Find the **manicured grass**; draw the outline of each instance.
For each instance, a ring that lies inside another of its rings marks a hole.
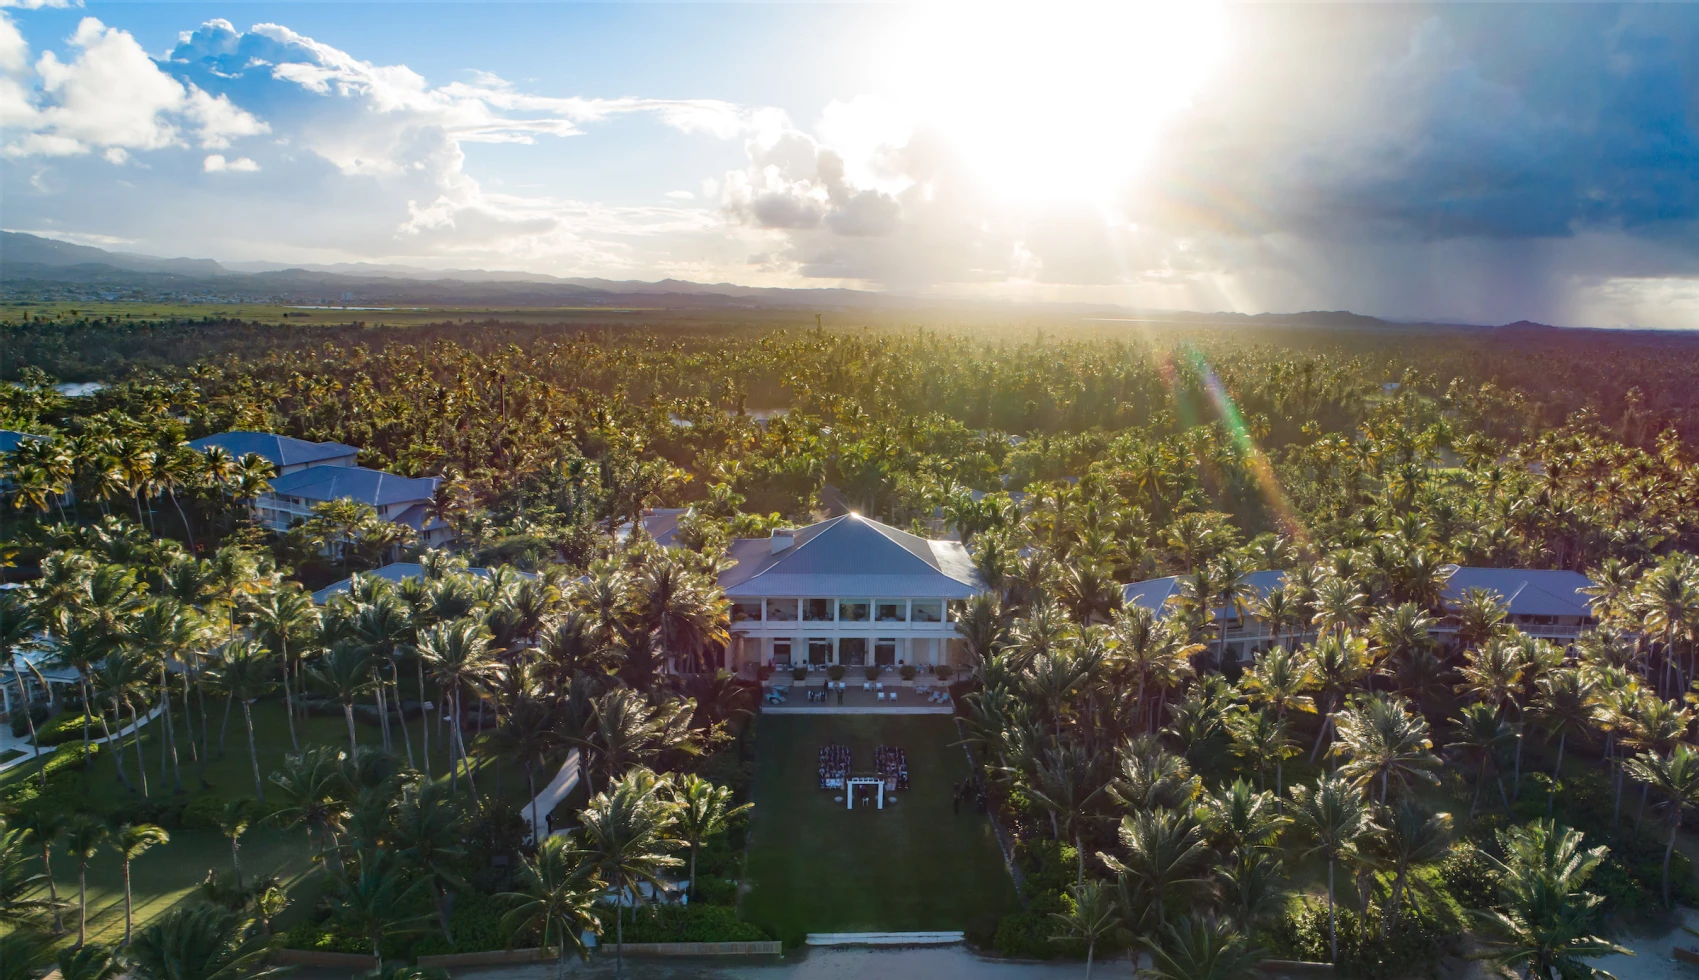
[[[183,719],[178,717],[179,762],[186,794],[174,796],[170,778],[161,779],[157,721],[145,727],[142,745],[152,800],[184,802],[208,793],[226,800],[255,796],[255,787],[240,710],[232,714],[223,755],[218,747],[223,701],[209,698],[211,754],[204,769],[208,788],[203,788],[190,753]],[[191,897],[211,869],[228,870],[230,863],[229,841],[215,830],[173,829],[171,841],[146,853],[132,867],[137,926]],[[241,858],[245,876],[274,875],[285,884],[293,905],[278,922],[285,926],[310,910],[327,882],[311,862],[306,832],[263,823],[253,827],[242,839]],[[92,858],[88,870],[90,936],[110,943],[123,937],[123,900],[120,863],[115,851],[106,850]],[[260,702],[253,707],[256,747],[269,805],[278,801],[268,778],[292,749],[281,699]],[[103,750],[90,770],[76,776],[81,793],[93,809],[105,811],[141,797],[127,792],[117,778],[113,753]],[[301,745],[323,744],[346,748],[348,729],[340,716],[314,716],[296,722]],[[57,851],[52,863],[61,899],[76,902],[77,869],[74,860]],[[522,771],[510,762],[502,774],[500,797],[518,804],[527,799]],[[0,775],[0,796],[24,780],[36,779],[37,764],[30,762]],[[432,773],[445,780],[447,755],[432,724]],[[356,732],[360,745],[381,746],[381,733],[375,723],[358,722]],[[479,790],[488,797],[496,789],[494,766],[485,762],[477,772]],[[135,750],[126,740],[125,765],[132,780],[136,780]],[[419,719],[410,722],[416,760],[421,762]],[[392,726],[394,752],[405,761],[406,755],[400,732]],[[66,914],[66,923],[75,931],[75,909]],[[199,718],[196,714],[196,739],[199,743]]]
[[[962,930],[986,926],[1016,906],[1016,897],[988,820],[965,804],[959,814],[952,812],[952,784],[969,774],[954,721],[944,716],[856,716],[762,716],[757,729],[757,766],[747,872],[752,888],[742,905],[745,917],[792,941],[809,932]],[[882,811],[869,806],[850,811],[832,798],[842,792],[817,789],[817,750],[827,742],[850,745],[858,768],[871,768],[875,745],[898,745],[907,751],[912,789]]]

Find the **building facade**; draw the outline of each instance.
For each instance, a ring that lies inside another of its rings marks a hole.
[[[841,664],[846,667],[956,664],[959,644],[953,623],[963,603],[985,587],[967,552],[959,542],[925,539],[852,513],[797,530],[775,530],[770,538],[736,539],[728,551],[736,565],[721,576],[720,584],[731,604],[731,667]]]
[[[1508,622],[1529,635],[1565,645],[1596,622],[1591,611],[1591,597],[1582,591],[1593,584],[1586,576],[1573,571],[1451,566],[1442,597],[1448,607],[1462,599],[1473,588],[1496,593],[1509,609]],[[1221,607],[1214,609],[1214,622],[1225,631],[1224,659],[1226,663],[1242,662],[1279,640],[1289,646],[1315,639],[1315,630],[1304,626],[1276,637],[1266,624],[1236,609]],[[1124,589],[1125,604],[1144,607],[1163,617],[1170,613],[1180,593],[1181,578],[1171,576],[1129,584]],[[1258,598],[1285,583],[1285,572],[1265,570],[1248,574],[1244,581]],[[1440,617],[1430,634],[1443,642],[1457,632],[1456,624]],[[1211,643],[1221,638],[1214,634]]]

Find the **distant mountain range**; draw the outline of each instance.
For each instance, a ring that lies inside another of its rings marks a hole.
[[[268,262],[220,262],[209,259],[167,258],[107,250],[19,232],[0,232],[0,301],[109,301],[234,303],[366,307],[424,306],[663,308],[670,309],[914,309],[940,306],[938,299],[842,288],[800,289],[750,287],[727,283],[706,284],[670,279],[655,282],[561,277],[519,271],[441,270],[394,264],[356,263],[292,266]],[[1246,314],[1160,311],[1138,312],[1101,304],[950,303],[954,306],[1004,307],[1118,320],[1278,326],[1300,325],[1347,329],[1408,327],[1412,325],[1344,311]],[[1469,326],[1452,322],[1430,326]],[[1540,327],[1523,321],[1519,328]]]

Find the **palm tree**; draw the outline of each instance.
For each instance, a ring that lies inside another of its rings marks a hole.
[[[161,759],[161,781],[165,778],[164,766],[169,761],[176,794],[184,793],[177,750],[177,741],[170,686],[170,665],[174,660],[184,668],[180,673],[185,721],[189,723],[191,735],[189,742],[192,757],[200,759],[192,735],[192,718],[189,713],[189,667],[197,655],[196,649],[207,640],[211,626],[193,607],[173,597],[162,597],[144,606],[136,618],[129,633],[129,641],[148,661],[157,673],[157,682],[163,707],[164,737]],[[178,567],[188,571],[194,569],[195,563],[187,562]]]
[[[273,942],[252,932],[252,921],[241,917],[236,913],[211,904],[176,907],[140,930],[122,956],[129,974],[136,980],[266,980],[284,971],[263,964]]]
[[[522,694],[503,712],[496,729],[483,735],[481,740],[489,751],[500,756],[518,756],[525,774],[531,804],[529,819],[534,831],[542,822],[542,815],[536,812],[535,774],[544,757],[560,742],[554,730],[554,717],[548,706],[537,698]],[[535,832],[536,839],[541,839],[543,833]]]
[[[1201,889],[1207,882],[1205,875],[1210,856],[1201,828],[1190,812],[1157,808],[1124,816],[1118,828],[1118,836],[1124,859],[1100,851],[1097,858],[1120,877],[1123,888],[1127,890],[1125,906],[1137,925],[1144,925],[1154,914],[1157,929],[1166,926],[1166,903],[1171,896]]]
[[[625,771],[667,748],[684,748],[690,744],[689,705],[679,701],[651,704],[638,692],[628,688],[617,688],[595,700],[593,726],[587,737],[574,740],[593,752],[606,784],[618,779]]]
[[[1241,709],[1228,712],[1223,719],[1227,730],[1232,739],[1229,749],[1257,767],[1260,787],[1266,789],[1266,763],[1275,760],[1277,767],[1277,795],[1283,792],[1283,761],[1298,751],[1297,742],[1289,737],[1289,727],[1286,722],[1269,709],[1254,710]]]
[[[35,858],[25,852],[26,838],[30,833],[28,829],[8,828],[0,821],[0,922],[16,928],[26,927],[44,912],[52,911],[56,917],[63,907],[54,894],[47,898],[39,897],[39,887],[47,877],[46,871],[34,871],[30,866]]]
[[[307,668],[309,677],[338,698],[342,704],[349,742],[349,753],[358,752],[358,746],[354,714],[354,705],[359,696],[372,686],[371,658],[362,647],[348,642],[337,643],[314,667]]]
[[[1334,712],[1359,687],[1371,668],[1366,639],[1354,634],[1327,632],[1319,636],[1310,651],[1308,667],[1316,688],[1322,699],[1321,711],[1325,716],[1310,754],[1310,762],[1315,761],[1325,740],[1335,724]]]
[[[1585,961],[1594,957],[1631,952],[1592,933],[1602,897],[1581,889],[1609,851],[1602,846],[1582,851],[1583,834],[1570,828],[1559,828],[1549,819],[1500,832],[1499,839],[1507,857],[1502,861],[1482,853],[1501,873],[1498,908],[1471,911],[1482,927],[1478,933],[1481,959],[1503,970],[1518,970],[1530,980],[1556,980],[1560,977],[1609,976]]]
[[[509,936],[537,933],[542,948],[556,950],[559,960],[560,977],[564,978],[568,949],[588,961],[588,951],[581,936],[586,931],[600,933],[601,923],[594,910],[596,902],[606,887],[606,883],[595,876],[595,867],[579,859],[573,842],[566,837],[549,837],[542,841],[534,857],[526,859],[521,866],[517,888],[498,897],[514,905],[502,920],[502,928]]]
[[[1299,785],[1292,790],[1294,820],[1315,843],[1305,854],[1319,854],[1326,860],[1328,868],[1329,941],[1331,961],[1338,962],[1335,886],[1336,865],[1355,856],[1362,841],[1378,829],[1368,803],[1359,787],[1338,776],[1323,776],[1314,787]]]
[[[1589,673],[1575,667],[1552,671],[1538,680],[1536,697],[1531,707],[1533,716],[1551,733],[1559,736],[1559,744],[1548,796],[1547,814],[1552,812],[1568,737],[1572,734],[1584,737],[1590,732],[1593,718],[1595,683]]]
[[[320,615],[309,597],[293,582],[283,588],[263,594],[252,603],[253,627],[256,638],[280,658],[286,709],[292,749],[298,752],[300,748],[295,722],[296,711],[290,679],[298,667],[300,656],[315,634]]]
[[[1087,947],[1085,978],[1090,980],[1096,944],[1114,934],[1121,921],[1114,894],[1101,883],[1095,880],[1088,883],[1082,881],[1069,889],[1070,902],[1065,912],[1051,913],[1050,917],[1057,922],[1061,932],[1051,937],[1052,941],[1083,941]]]
[[[20,928],[11,931],[0,937],[0,980],[37,980],[43,969],[53,962],[52,941],[48,936],[32,929]]]
[[[1262,950],[1226,922],[1205,916],[1188,916],[1161,932],[1151,947],[1151,966],[1139,973],[1150,980],[1252,980],[1259,975]]]
[[[466,755],[462,733],[461,697],[466,690],[476,690],[494,677],[499,669],[490,652],[491,633],[483,623],[472,617],[464,617],[453,622],[432,627],[419,638],[418,653],[430,670],[431,676],[450,703],[449,713],[454,719],[449,747],[451,785],[455,785],[460,769],[454,762],[456,758],[465,766],[468,783],[473,783],[472,771]]]
[[[10,667],[18,690],[20,710],[25,717],[35,759],[40,760],[41,748],[36,742],[36,728],[31,709],[32,705],[19,663],[23,658],[18,653],[28,646],[34,644],[42,626],[42,620],[34,604],[19,590],[6,590],[0,593],[0,655]],[[32,661],[24,661],[43,689],[47,689],[46,681]],[[43,768],[40,773],[42,788],[46,786],[46,772]]]
[[[1663,799],[1658,805],[1668,813],[1670,831],[1663,862],[1662,883],[1665,904],[1670,905],[1669,866],[1676,839],[1683,821],[1683,812],[1686,806],[1699,806],[1699,751],[1685,744],[1678,744],[1666,757],[1645,752],[1628,761],[1627,770],[1632,777],[1656,789]]]
[[[1075,841],[1078,860],[1077,883],[1084,882],[1084,851],[1082,838],[1085,825],[1090,819],[1093,806],[1106,789],[1107,781],[1102,756],[1065,741],[1048,747],[1035,762],[1035,777],[1026,788],[1033,801],[1049,811],[1053,832],[1059,841],[1065,832]]]
[[[254,802],[244,798],[234,800],[227,801],[219,817],[219,828],[221,833],[229,839],[235,884],[238,891],[243,890],[243,876],[240,861],[240,839],[247,831],[253,822]]]
[[[440,783],[423,781],[404,788],[391,817],[391,840],[407,866],[422,874],[430,883],[435,895],[440,925],[446,937],[454,941],[449,919],[449,890],[461,890],[468,887],[457,869],[467,853],[461,845],[466,833],[466,820],[449,798],[449,790]]]
[[[580,814],[581,832],[575,853],[586,862],[586,870],[614,889],[616,900],[616,976],[623,972],[623,908],[639,900],[639,885],[646,883],[658,888],[660,871],[684,863],[668,853],[678,845],[671,835],[676,822],[674,810],[665,797],[666,781],[647,769],[637,768],[627,773],[591,800]]]
[[[1381,932],[1383,939],[1390,938],[1396,929],[1401,911],[1401,903],[1409,873],[1412,869],[1438,861],[1446,855],[1452,838],[1452,819],[1449,813],[1429,813],[1411,800],[1405,799],[1384,816],[1384,829],[1375,839],[1376,848],[1392,867],[1394,877],[1386,908],[1383,912]]]
[[[1377,694],[1357,699],[1357,703],[1338,713],[1338,740],[1331,751],[1349,757],[1339,772],[1360,788],[1378,784],[1378,799],[1386,801],[1390,781],[1395,779],[1402,789],[1414,778],[1436,783],[1439,761],[1433,754],[1426,720],[1401,698]]]
[[[733,793],[729,787],[717,786],[696,774],[686,774],[674,784],[672,797],[677,836],[689,847],[690,895],[695,899],[696,868],[698,853],[703,843],[727,830],[734,818],[751,810],[754,804],[732,805]]]
[[[87,901],[86,896],[86,871],[89,860],[98,852],[110,834],[108,826],[85,814],[77,814],[68,823],[65,835],[65,847],[68,855],[78,860],[78,905],[79,917],[77,946],[83,946],[86,942]]]
[[[390,936],[415,934],[427,928],[430,917],[414,912],[427,884],[424,879],[410,877],[399,867],[391,852],[379,850],[361,861],[359,869],[328,902],[333,917],[347,924],[368,941],[378,972],[383,970],[383,941]]]
[[[285,756],[281,768],[271,774],[270,779],[283,795],[283,803],[269,818],[285,827],[304,826],[310,838],[319,837],[321,858],[337,853],[337,832],[347,812],[346,799],[350,792],[342,764],[342,755],[330,746],[317,745]]]
[[[113,949],[101,943],[91,943],[82,947],[62,950],[56,959],[61,980],[116,980],[123,975],[123,964],[116,957]]]
[[[129,946],[132,936],[132,921],[133,903],[131,887],[131,867],[133,860],[156,845],[167,843],[170,839],[168,832],[155,824],[125,824],[111,837],[111,845],[119,853],[122,864],[122,877],[125,899],[125,936],[121,945]]]
[[[1489,767],[1493,770],[1500,794],[1508,810],[1509,805],[1499,772],[1499,761],[1514,737],[1509,725],[1504,722],[1492,706],[1482,703],[1472,703],[1460,709],[1456,723],[1456,741],[1447,744],[1445,748],[1457,751],[1473,762],[1478,772],[1469,815],[1472,820],[1476,812],[1482,787]]]
[[[253,703],[272,691],[275,685],[272,675],[273,665],[269,658],[269,651],[250,640],[239,639],[226,646],[220,659],[214,667],[213,682],[241,706],[246,731],[257,802],[264,805],[264,787],[258,760],[251,709]]]

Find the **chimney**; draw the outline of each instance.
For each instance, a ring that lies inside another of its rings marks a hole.
[[[771,553],[776,554],[786,550],[794,544],[794,530],[776,528],[771,531]]]

